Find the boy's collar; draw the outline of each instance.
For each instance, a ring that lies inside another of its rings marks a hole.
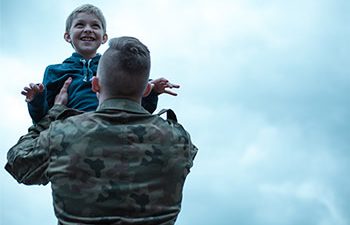
[[[84,57],[79,54],[80,53],[74,52],[72,55],[72,57],[82,59],[84,59]],[[97,53],[96,54],[92,59],[94,59],[98,58],[98,60],[101,56],[101,54]]]

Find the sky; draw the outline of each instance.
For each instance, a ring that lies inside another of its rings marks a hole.
[[[0,165],[5,166],[7,152],[27,130],[31,123],[24,99],[20,92],[29,82],[41,82],[46,65],[60,63],[74,51],[63,39],[65,19],[73,9],[85,3],[95,4],[103,11],[107,21],[108,37],[133,36],[138,38],[150,48],[152,60],[151,78],[165,77],[181,86],[176,97],[163,95],[159,99],[158,109],[171,108],[176,112],[179,122],[190,132],[193,143],[200,149],[185,184],[182,206],[176,225],[350,225],[350,127],[350,107],[349,103],[350,73],[349,53],[350,49],[350,0],[298,0],[292,1],[270,0],[172,0],[131,0],[96,0],[92,1],[70,0],[51,1],[43,0],[22,1],[18,0],[1,0],[1,71],[2,86],[0,93],[3,106],[0,112],[1,136]],[[27,186],[17,183],[4,169],[0,169],[1,188],[0,211],[0,225],[44,225],[57,224],[53,211],[50,186]],[[98,52],[102,53],[108,46],[103,45]]]

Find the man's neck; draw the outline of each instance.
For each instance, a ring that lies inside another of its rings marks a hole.
[[[141,98],[134,97],[130,96],[124,96],[120,95],[116,96],[108,96],[100,94],[98,96],[99,101],[99,105],[101,105],[105,100],[110,99],[125,99],[133,101],[141,105]]]

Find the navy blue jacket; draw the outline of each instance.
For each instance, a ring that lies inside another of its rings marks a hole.
[[[64,60],[62,64],[49,65],[46,69],[44,75],[43,82],[42,82],[45,87],[43,93],[37,95],[32,101],[28,103],[28,109],[31,117],[34,123],[39,122],[41,118],[45,116],[48,111],[54,104],[55,97],[59,92],[65,81],[70,77],[72,77],[72,82],[68,89],[68,102],[67,107],[77,109],[83,111],[95,111],[98,105],[98,100],[95,93],[91,90],[91,83],[92,77],[96,75],[98,63],[101,56],[99,54],[90,60],[86,60],[77,53],[73,53],[72,56]],[[150,95],[142,99],[142,104],[145,109],[151,113],[153,113],[157,107],[158,95],[152,91]]]

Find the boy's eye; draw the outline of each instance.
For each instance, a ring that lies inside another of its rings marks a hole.
[[[100,29],[100,25],[98,24],[94,24],[91,26],[95,29]]]
[[[84,26],[82,23],[78,23],[74,25],[76,26],[74,27],[81,28]]]

